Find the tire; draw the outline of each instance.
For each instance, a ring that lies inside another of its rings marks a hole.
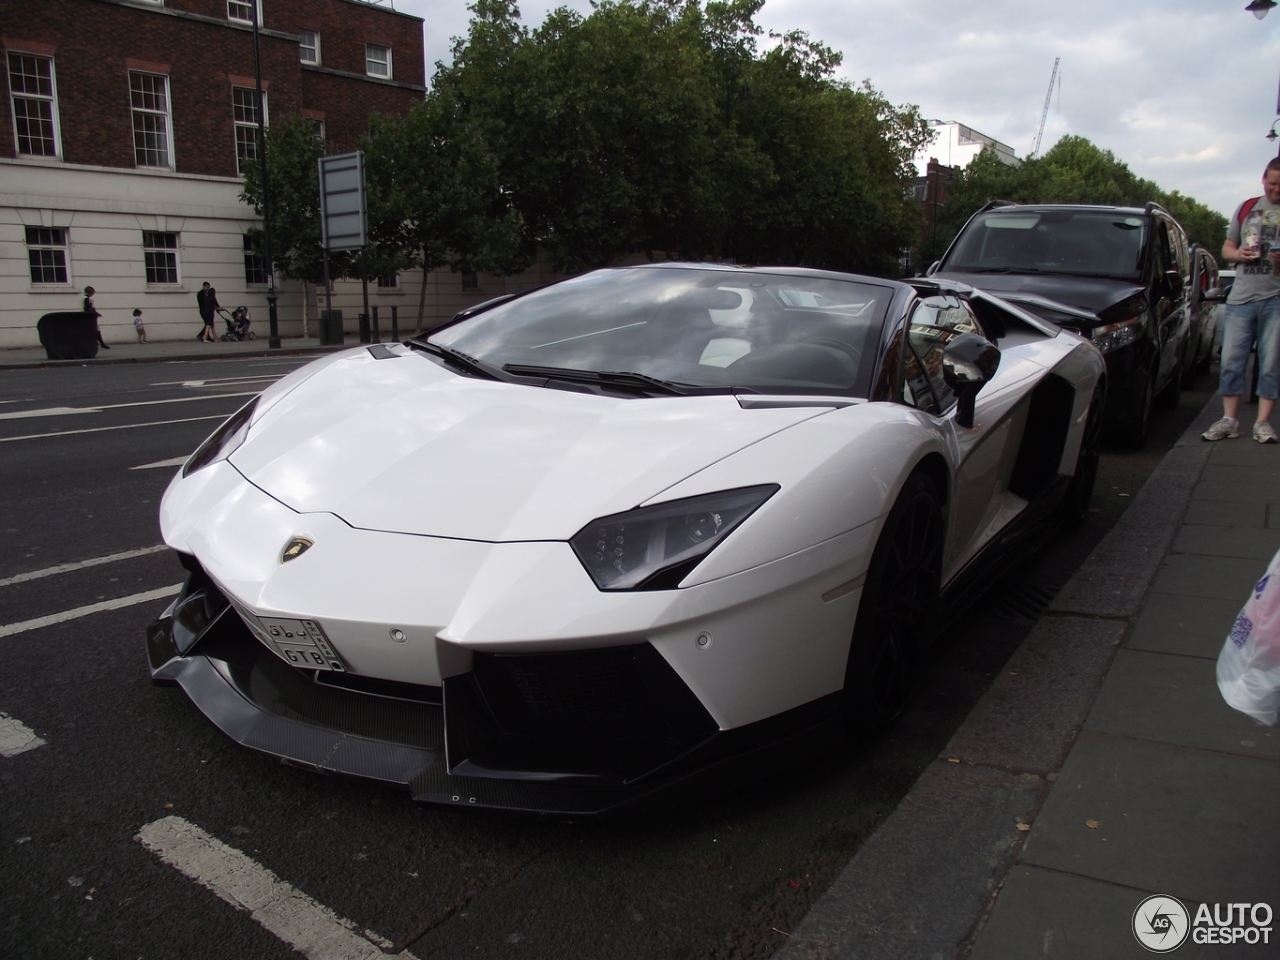
[[[1100,461],[1105,401],[1105,382],[1099,381],[1093,393],[1086,416],[1085,426],[1074,474],[1063,502],[1063,516],[1069,523],[1078,524],[1085,519],[1092,499]]]
[[[1145,446],[1148,436],[1151,413],[1154,403],[1155,383],[1157,371],[1153,370],[1148,378],[1142,403],[1133,420],[1123,429],[1121,437],[1125,445],[1133,449],[1139,449]]]
[[[256,333],[250,331],[247,335],[247,339],[252,340],[256,340]]]
[[[1156,399],[1161,409],[1176,409],[1179,403],[1183,382],[1183,378],[1186,367],[1186,353],[1185,348],[1179,355],[1177,363],[1165,388],[1160,392]]]
[[[903,714],[909,701],[916,669],[929,633],[939,591],[944,530],[938,492],[932,480],[920,471],[909,477],[890,512],[873,552],[859,605],[846,668],[843,703],[847,731],[854,736],[874,735],[887,729]]]
[[[1198,354],[1200,343],[1198,338],[1195,351],[1189,348],[1184,352],[1183,359],[1181,387],[1185,390],[1194,389],[1196,377],[1199,373],[1195,359]]]
[[[223,333],[219,339],[223,342],[229,342],[230,338],[229,334]]]

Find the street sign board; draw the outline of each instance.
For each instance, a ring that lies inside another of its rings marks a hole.
[[[327,251],[362,249],[367,244],[366,227],[366,208],[363,151],[319,158],[319,182],[323,245]]]

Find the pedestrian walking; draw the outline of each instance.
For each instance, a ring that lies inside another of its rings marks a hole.
[[[1239,437],[1239,401],[1245,390],[1245,371],[1250,351],[1256,341],[1258,372],[1258,413],[1252,432],[1253,439],[1263,444],[1276,444],[1280,439],[1269,421],[1280,389],[1280,157],[1267,163],[1262,180],[1265,194],[1242,202],[1231,219],[1221,258],[1238,265],[1235,280],[1224,311],[1220,382],[1224,416],[1201,435],[1207,441]]]
[[[198,338],[206,342],[216,342],[214,327],[216,312],[221,309],[216,297],[216,290],[206,280],[197,294],[198,305],[203,324],[202,330]]]
[[[99,344],[103,349],[110,349],[109,345],[105,343],[98,325],[98,319],[101,315],[96,309],[93,299],[96,292],[92,286],[87,286],[84,290],[83,311],[87,314],[92,315],[95,329],[95,334]]]
[[[142,318],[142,310],[136,307],[133,313],[133,322],[139,343],[143,344],[147,343],[145,327]]]

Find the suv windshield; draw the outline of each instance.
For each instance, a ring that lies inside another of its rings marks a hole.
[[[669,387],[672,394],[712,389],[773,393],[811,393],[863,396],[892,287],[850,281],[707,269],[643,267],[601,270],[555,284],[497,306],[431,335],[428,342],[512,375],[550,380],[605,381],[613,385]]]
[[[945,271],[976,273],[1052,273],[1137,279],[1141,272],[1141,260],[1145,223],[1142,217],[1095,210],[1061,210],[1039,211],[1012,209],[978,215],[966,227],[942,266]]]

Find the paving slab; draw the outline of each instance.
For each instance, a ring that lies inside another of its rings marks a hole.
[[[1176,533],[1177,523],[1189,504],[1192,492],[1212,450],[1206,445],[1175,446],[1151,475],[1113,529],[1055,598],[1050,607],[1052,612],[1108,617],[1131,617],[1136,615],[1155,574]]]
[[[1107,958],[1111,960],[1138,960],[1152,956],[1132,934],[1131,924],[1134,911],[1147,896],[1160,891],[1141,890],[1038,867],[1020,865],[1011,870],[973,952],[970,960],[1015,960],[1038,957],[1078,960],[1085,958]],[[1196,944],[1189,939],[1175,952],[1180,960],[1233,956],[1241,960],[1247,956],[1239,946]],[[1183,901],[1193,917],[1199,903]]]
[[[1225,704],[1217,687],[1214,660],[1122,649],[1114,659],[1084,730],[1120,736],[1280,761],[1280,731],[1270,730]]]
[[[1206,445],[1213,447],[1210,462],[1219,465],[1240,465],[1247,466],[1280,467],[1280,446],[1260,444],[1245,436],[1237,439],[1249,442],[1218,442]]]
[[[1189,505],[1183,520],[1184,525],[1200,524],[1262,529],[1267,527],[1268,503],[1245,503],[1234,500],[1221,500],[1193,499]]]
[[[1172,550],[1176,553],[1182,553],[1256,559],[1268,562],[1280,548],[1280,530],[1240,528],[1229,526],[1196,525],[1182,527],[1175,538]]]
[[[1082,733],[1032,829],[1020,862],[1199,901],[1280,904],[1280,832],[1275,829],[1280,763],[1126,738],[1086,730]]]
[[[1149,595],[1131,635],[1125,645],[1128,649],[1206,658],[1215,660],[1230,629],[1244,603],[1244,598],[1225,599],[1157,593]]]
[[[1045,790],[1045,780],[1032,774],[1013,775],[991,768],[939,761],[928,768],[900,807],[882,824],[797,927],[772,960],[912,960],[954,957],[987,904],[1022,841],[1015,824],[1032,814]]]
[[[1039,621],[944,750],[944,755],[1013,771],[1046,774],[1061,767],[1094,700],[1128,625],[1122,621],[1049,616]]]
[[[1156,593],[1238,600],[1242,606],[1257,580],[1266,572],[1267,560],[1206,556],[1190,554],[1175,554],[1167,557],[1150,588]]]
[[[1220,465],[1206,464],[1205,471],[1209,475],[1195,488],[1193,499],[1224,500],[1262,504],[1272,503],[1277,500],[1277,492],[1280,488],[1280,479],[1274,475],[1275,471],[1266,468],[1230,465]]]

